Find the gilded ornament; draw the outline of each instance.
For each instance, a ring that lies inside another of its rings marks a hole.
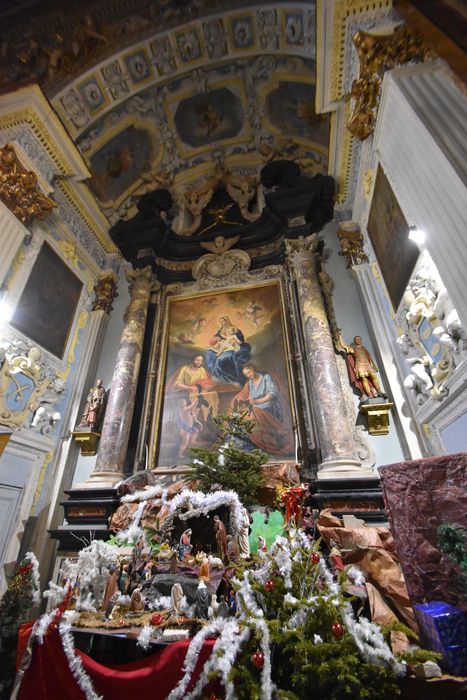
[[[92,311],[102,310],[108,315],[112,309],[112,302],[117,295],[117,286],[114,277],[111,275],[106,275],[98,280],[93,289],[95,296],[92,306]]]
[[[340,224],[340,229],[336,232],[339,239],[341,248],[339,255],[344,256],[347,262],[346,268],[370,262],[363,248],[364,239],[359,226],[353,222],[345,222]]]
[[[0,199],[26,227],[35,218],[43,220],[57,204],[39,190],[36,173],[26,170],[19,160],[13,146],[7,143],[0,151]]]
[[[0,372],[0,421],[2,425],[14,428],[19,428],[25,423],[29,415],[37,409],[44,393],[51,383],[49,379],[44,377],[41,366],[41,351],[36,347],[31,347],[26,355],[15,355],[6,353],[4,362]]]
[[[386,71],[408,62],[423,62],[432,56],[430,50],[411,28],[405,25],[399,25],[391,35],[383,34],[373,34],[362,31],[357,31],[353,38],[360,64],[359,77],[353,81],[350,96],[353,103],[353,112],[347,124],[347,128],[358,140],[366,140],[373,132],[375,127],[382,80]]]

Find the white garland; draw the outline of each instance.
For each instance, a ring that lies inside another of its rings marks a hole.
[[[32,595],[33,603],[37,605],[40,601],[40,586],[39,565],[38,561],[35,555],[32,551],[28,551],[25,556],[25,560],[29,562],[32,566],[31,573],[33,588]]]
[[[145,651],[149,648],[150,642],[152,638],[153,628],[149,625],[144,625],[141,629],[139,634],[137,638],[137,644],[142,647]]]
[[[380,627],[363,617],[356,620],[350,603],[346,603],[340,609],[342,619],[353,638],[357,647],[362,655],[365,661],[379,666],[388,664],[394,665],[396,661],[392,652],[383,637]]]
[[[175,700],[186,699],[185,693],[193,673],[200,653],[206,639],[209,637],[221,632],[227,623],[227,620],[223,618],[216,618],[201,629],[193,638],[189,646],[185,659],[183,667],[184,675],[177,685],[167,697],[167,700]],[[204,666],[200,678],[201,679],[205,670]]]
[[[83,692],[87,700],[101,700],[102,696],[97,695],[91,679],[85,670],[80,656],[76,654],[73,637],[70,631],[70,626],[62,622],[59,626],[59,631],[61,638],[63,649],[67,659],[70,670],[79,686]]]
[[[366,579],[361,569],[354,565],[349,565],[351,566],[346,567],[346,575],[356,586],[360,586],[364,584]]]
[[[39,644],[43,644],[44,638],[46,635],[54,617],[56,610],[55,608],[52,612],[44,614],[37,619],[33,626],[31,633],[31,638],[37,638]]]
[[[224,687],[225,695],[225,700],[235,700],[235,687],[232,681],[229,680],[229,675],[236,657],[243,644],[250,636],[251,630],[247,627],[241,630],[236,620],[226,620],[223,626],[220,634],[213,647],[211,655],[204,665],[197,682],[192,691],[188,694],[184,696],[184,700],[194,700],[200,696],[204,688],[209,681],[209,677],[213,672],[217,672],[220,676]]]
[[[138,501],[146,501],[152,499],[156,499],[160,500],[161,504],[167,501],[168,493],[168,489],[165,489],[159,485],[154,485],[141,490],[136,491],[132,494],[128,494],[120,498],[120,502],[121,504]],[[156,502],[156,506],[160,504]]]
[[[260,696],[262,700],[271,700],[274,687],[271,676],[271,660],[269,634],[269,627],[264,619],[253,618],[250,622],[257,630],[260,636],[260,644],[264,658],[264,663],[261,675],[261,692]]]

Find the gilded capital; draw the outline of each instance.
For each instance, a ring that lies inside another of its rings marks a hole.
[[[287,259],[290,265],[293,266],[301,264],[304,262],[310,262],[317,250],[318,244],[318,237],[316,233],[314,233],[306,237],[301,237],[297,239],[289,239],[285,241],[285,246]]]
[[[129,288],[131,296],[134,291],[138,290],[142,287],[147,286],[149,291],[152,282],[154,278],[154,274],[151,267],[149,265],[144,268],[139,268],[126,271],[126,278],[130,285]]]

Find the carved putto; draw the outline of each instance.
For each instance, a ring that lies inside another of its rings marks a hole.
[[[233,238],[227,240],[222,236],[216,237],[213,242],[204,242],[199,245],[206,249],[212,251],[209,255],[204,255],[195,262],[192,269],[192,277],[197,280],[202,278],[215,280],[235,274],[247,272],[251,264],[251,260],[249,256],[245,251],[237,250],[228,250],[240,240],[238,235]]]
[[[428,253],[425,251],[418,266],[411,279],[405,293],[401,320],[402,332],[397,341],[400,351],[410,370],[404,379],[404,385],[410,392],[417,404],[421,405],[431,398],[440,401],[449,393],[446,384],[447,379],[466,356],[467,346],[467,336],[445,286]]]
[[[0,151],[0,198],[4,203],[23,224],[27,226],[35,218],[44,219],[57,205],[39,190],[36,173],[26,170],[19,160],[13,146],[7,143]]]

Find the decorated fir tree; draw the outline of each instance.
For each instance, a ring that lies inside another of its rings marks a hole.
[[[249,437],[255,426],[255,422],[247,418],[247,412],[233,412],[227,415],[218,416],[214,420],[219,429],[219,439],[213,449],[199,448],[191,448],[194,476],[199,483],[199,490],[206,492],[214,490],[231,490],[236,492],[243,504],[249,505],[255,502],[257,493],[264,480],[262,467],[267,461],[267,457],[261,450],[254,448]]]
[[[310,542],[301,530],[292,530],[288,537],[278,537],[269,551],[260,553],[255,567],[244,568],[233,582],[236,593],[237,618],[213,619],[192,641],[185,662],[186,673],[170,696],[170,700],[199,698],[203,696],[203,686],[217,677],[224,688],[219,697],[243,700],[269,700],[276,698],[299,700],[312,698],[334,700],[362,698],[378,700],[391,699],[398,695],[397,675],[405,672],[405,665],[395,658],[384,638],[381,628],[364,617],[355,617],[350,598],[344,594],[345,571],[335,580],[316,544]],[[213,651],[192,691],[186,693],[204,638],[218,634]],[[354,568],[348,573],[355,581],[362,574]]]
[[[13,683],[15,671],[15,659],[18,629],[21,624],[28,620],[32,607],[40,601],[40,590],[38,564],[36,557],[32,552],[28,552],[0,601],[0,657],[2,661],[0,665],[0,696],[9,696],[8,690]]]

